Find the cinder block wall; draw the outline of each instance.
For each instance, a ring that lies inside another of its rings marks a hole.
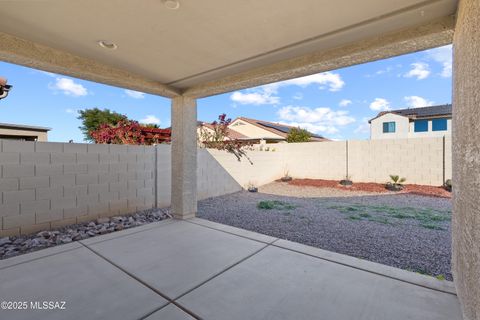
[[[137,211],[155,207],[165,207],[170,205],[171,185],[171,149],[169,145],[160,145],[156,147],[144,146],[77,144],[42,142],[31,142],[0,140],[0,236],[26,234],[70,224],[92,220],[101,217],[133,213]],[[235,192],[243,189],[207,150],[199,150],[197,167],[198,179],[199,199]],[[232,161],[237,161],[233,155],[228,154]]]
[[[153,207],[165,207],[170,205],[171,187],[171,149],[170,145],[148,146],[136,146],[26,142],[0,140],[0,236],[28,233],[112,215],[126,214]],[[198,149],[197,165],[198,198],[202,199],[240,191],[250,185],[260,186],[280,178],[287,172],[294,178],[305,178],[341,180],[346,174],[347,153],[346,141],[269,145],[269,151],[252,150],[247,152],[253,164],[244,158],[240,161],[232,154],[223,151]],[[439,185],[443,184],[443,140],[439,138],[419,138],[415,139],[404,139],[348,142],[348,156],[349,174],[354,182],[387,182],[389,174],[397,174],[407,178],[408,183]],[[451,139],[447,138],[445,152],[445,179],[451,178]]]
[[[409,139],[369,140],[348,141],[348,174],[354,182],[373,182],[384,183],[388,181],[390,173],[407,178],[407,183],[439,186],[443,184],[444,167],[443,144],[443,138],[411,138]],[[306,178],[340,180],[344,178],[347,173],[347,142],[342,140],[337,142],[326,142],[283,144],[278,147],[279,151],[285,154],[285,167],[293,178]],[[445,179],[451,179],[452,171],[451,138],[445,137]]]
[[[100,216],[110,216],[153,207],[155,203],[154,190],[154,165],[155,149],[151,147],[137,146],[102,145],[35,142],[23,142],[3,140],[0,144],[0,161],[1,167],[0,190],[1,194],[0,213],[2,220],[1,235],[12,235],[20,233],[29,233],[60,226],[94,219]]]

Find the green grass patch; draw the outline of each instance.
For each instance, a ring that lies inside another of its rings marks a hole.
[[[421,226],[428,229],[437,230],[444,230],[446,229],[438,225],[433,223],[429,223],[425,222],[426,223],[421,223]]]
[[[354,220],[362,220],[361,217],[355,215],[351,215],[347,217],[349,218],[347,219]]]
[[[441,222],[448,221],[451,219],[451,211],[447,210],[440,210],[429,208],[397,207],[393,207],[385,205],[374,205],[352,204],[347,204],[343,205],[333,205],[326,208],[331,209],[335,209],[342,213],[348,214],[348,219],[353,220],[365,220],[387,224],[393,224],[391,219],[404,220],[408,219],[417,221],[420,226],[425,228],[437,230],[445,230],[445,228],[441,226]]]
[[[264,200],[266,201],[261,201],[257,203],[257,208],[263,210],[273,210],[271,209],[280,210],[291,210],[296,208],[296,206],[282,201],[274,200]]]
[[[442,274],[436,276],[437,279],[442,281],[446,280],[445,276]]]

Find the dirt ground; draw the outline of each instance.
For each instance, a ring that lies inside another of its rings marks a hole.
[[[377,183],[360,183],[362,182],[355,183],[351,186],[343,186],[339,184],[339,181],[332,180],[312,179],[295,179],[287,183],[296,186],[305,186],[321,188],[332,188],[346,191],[359,192],[376,193],[399,194],[412,194],[445,198],[451,198],[451,192],[449,192],[442,187],[438,186],[433,186],[410,184],[405,184],[403,190],[398,192],[391,192],[385,188],[385,184]]]

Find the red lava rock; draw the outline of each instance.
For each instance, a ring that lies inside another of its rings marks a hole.
[[[385,188],[385,184],[377,183],[354,182],[352,186],[344,186],[339,184],[339,181],[334,180],[312,179],[294,179],[287,184],[299,186],[307,186],[323,188],[332,188],[349,191],[358,191],[382,193],[392,193]],[[403,190],[395,193],[396,194],[410,194],[446,198],[451,198],[451,193],[447,191],[442,187],[411,184],[405,184]]]

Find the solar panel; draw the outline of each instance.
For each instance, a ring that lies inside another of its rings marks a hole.
[[[284,126],[280,124],[273,124],[260,122],[256,122],[259,124],[266,127],[272,128],[281,132],[289,134],[288,133],[290,132],[291,128],[292,127],[286,126]],[[309,132],[311,136],[311,137],[324,139],[323,138],[323,136],[317,135]]]

